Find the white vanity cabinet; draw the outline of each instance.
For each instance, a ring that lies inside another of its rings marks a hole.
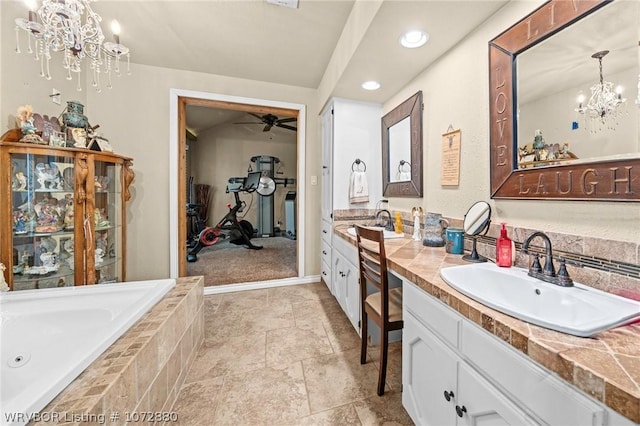
[[[404,279],[403,300],[404,330],[403,341],[403,406],[417,425],[503,425],[544,424],[570,426],[617,424],[620,416],[607,416],[607,409],[532,361],[410,282]]]
[[[322,164],[321,189],[321,252],[322,256],[321,269],[321,277],[330,290],[334,291],[331,281],[334,274],[332,263],[325,253],[327,244],[330,250],[332,246],[333,210],[338,209],[346,209],[353,208],[372,209],[382,196],[381,153],[381,105],[337,98],[333,98],[327,105],[321,115]],[[352,164],[359,158],[366,167],[366,174],[369,192],[369,203],[353,204],[349,203],[349,182],[352,170]]]
[[[335,238],[332,256],[333,288],[335,297],[352,324],[358,333],[361,331],[359,325],[360,319],[359,290],[359,273],[357,252],[356,248],[341,238]]]

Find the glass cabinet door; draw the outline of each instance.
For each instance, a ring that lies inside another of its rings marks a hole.
[[[10,192],[12,219],[12,266],[13,290],[17,290],[72,286],[77,283],[73,273],[77,265],[82,265],[84,259],[76,259],[74,255],[74,217],[81,212],[74,201],[74,158],[70,156],[23,153],[12,153],[10,157],[11,163],[11,188]]]
[[[123,219],[123,199],[121,182],[122,170],[122,164],[103,161],[95,159],[94,164],[94,230],[95,241],[94,250],[94,278],[89,270],[89,280],[99,284],[123,281]]]

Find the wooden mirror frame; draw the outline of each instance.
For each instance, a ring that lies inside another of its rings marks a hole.
[[[423,141],[422,121],[423,99],[422,91],[419,91],[413,95],[391,111],[382,117],[382,159],[383,193],[384,197],[423,197],[423,192],[422,141]],[[410,116],[411,174],[411,181],[390,182],[390,178],[391,168],[389,162],[389,128]]]
[[[636,201],[640,201],[640,158],[589,162],[520,170],[518,169],[516,139],[517,125],[515,113],[517,104],[516,56],[614,0],[583,0],[579,1],[551,0],[489,42],[490,108],[490,138],[491,198],[507,199]]]

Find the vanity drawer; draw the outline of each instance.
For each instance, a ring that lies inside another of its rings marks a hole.
[[[334,236],[332,243],[332,248],[340,252],[347,260],[355,266],[359,264],[358,258],[358,254],[356,246],[350,242],[339,236]]]
[[[332,287],[332,283],[331,266],[330,268],[331,262],[325,262],[324,259],[321,263],[321,278],[325,283],[331,292],[333,293]]]
[[[425,326],[452,346],[458,348],[459,327],[462,320],[460,316],[450,308],[431,296],[411,282],[405,279],[403,282],[403,311],[408,311],[420,321]]]
[[[327,242],[330,246],[331,245],[332,237],[332,223],[324,220],[322,220],[321,227],[321,234],[322,240]]]
[[[596,404],[545,369],[538,366],[534,362],[475,324],[464,320],[461,330],[460,350],[470,363],[478,367],[500,387],[508,392],[521,404],[546,423],[556,425],[604,425],[605,410]]]
[[[321,259],[322,261],[328,263],[326,264],[331,264],[331,248],[329,244],[325,241],[323,239],[321,246]]]

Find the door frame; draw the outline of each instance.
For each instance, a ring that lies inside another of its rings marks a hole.
[[[305,277],[304,257],[305,237],[305,195],[306,181],[305,177],[306,151],[305,125],[306,109],[305,105],[301,104],[204,92],[171,88],[170,93],[170,100],[169,177],[170,203],[169,207],[170,257],[170,278],[177,278],[186,275],[186,213],[185,209],[186,199],[186,105],[206,106],[214,108],[251,112],[258,114],[297,114],[297,135],[296,210],[297,214],[296,245],[298,278]]]

